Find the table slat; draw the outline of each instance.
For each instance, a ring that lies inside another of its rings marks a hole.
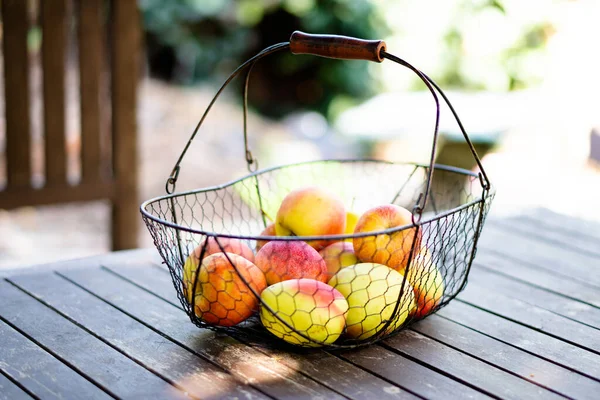
[[[476,284],[471,284],[458,296],[459,300],[524,325],[530,328],[535,329],[592,352],[600,355],[600,340],[598,340],[600,332],[596,329],[561,316],[554,313],[500,293],[488,287],[480,286]]]
[[[416,360],[432,368],[493,396],[505,399],[561,399],[562,397],[539,386],[533,384],[521,378],[479,360],[411,330],[406,330],[383,342],[386,347]]]
[[[33,278],[14,278],[14,283],[43,300],[56,309],[117,348],[141,365],[159,375],[182,390],[197,398],[216,397],[227,395],[245,397],[261,398],[265,397],[245,384],[238,382],[229,374],[212,364],[193,354],[106,303],[61,277],[53,274],[40,275]],[[141,300],[131,303],[135,307],[145,308],[145,303]],[[123,285],[115,287],[119,291],[128,291],[128,286]],[[91,274],[94,270],[86,270],[84,274]],[[100,280],[97,284],[104,284]]]
[[[536,240],[527,235],[523,235],[516,232],[508,233],[491,225],[485,227],[478,245],[481,252],[486,251],[502,255],[510,258],[528,262],[533,264],[538,268],[554,274],[557,278],[574,280],[593,286],[600,291],[600,273],[592,273],[593,270],[600,271],[600,259],[583,253],[567,252],[559,246]]]
[[[539,241],[545,242],[562,247],[565,251],[582,252],[586,253],[591,256],[600,258],[600,248],[598,245],[600,238],[587,235],[585,230],[581,231],[577,231],[566,229],[539,218],[533,218],[526,215],[489,221],[495,227],[509,233],[516,233],[530,237]]]
[[[530,381],[572,398],[593,400],[597,397],[596,393],[600,393],[600,383],[584,376],[506,344],[457,323],[436,315],[433,315],[412,326],[412,329],[433,339],[437,340],[471,355]]]
[[[484,251],[479,251],[475,260],[475,265],[482,266],[497,273],[520,281],[532,286],[541,288],[590,305],[600,308],[600,296],[597,288],[578,281],[558,277],[550,272],[538,268],[534,265],[530,263],[513,259],[505,255],[491,253]]]
[[[0,346],[0,370],[11,377],[35,396],[46,399],[80,399],[78,393],[85,393],[88,399],[111,399],[109,395],[69,367],[45,351],[36,344],[5,323],[0,320],[0,336],[2,340],[2,346]]]
[[[451,306],[446,307],[438,311],[439,315],[506,343],[573,370],[600,381],[600,364],[598,355],[560,340],[494,315],[459,301],[454,301]]]
[[[0,315],[5,320],[25,334],[54,356],[67,363],[79,373],[103,388],[112,395],[118,397],[126,397],[166,398],[173,397],[168,395],[172,390],[172,386],[163,380],[79,327],[35,299],[5,281],[0,281]]]
[[[31,396],[18,386],[1,373],[0,374],[0,400],[4,400],[33,399]]]
[[[426,399],[447,399],[451,397],[455,399],[489,399],[489,396],[442,374],[436,372],[416,362],[401,356],[380,346],[371,346],[354,350],[336,352],[339,356],[388,380]]]
[[[536,208],[529,213],[528,217],[536,221],[543,221],[543,223],[560,229],[560,231],[568,235],[583,235],[600,241],[600,222],[580,218],[558,213],[545,208]]]
[[[469,277],[469,285],[477,284],[476,285],[490,289],[507,296],[524,302],[553,312],[562,316],[598,329],[600,329],[600,309],[555,293],[532,286],[490,271],[476,265],[471,271]]]
[[[249,347],[227,336],[220,336],[211,331],[198,329],[181,310],[134,286],[106,271],[96,270],[88,271],[73,271],[65,274],[69,279],[146,324],[180,345],[188,351],[199,355],[222,367],[242,381],[248,382],[270,396],[281,397],[311,398],[318,395],[328,399],[342,398],[328,388]],[[146,275],[149,269],[137,269],[137,274]],[[129,337],[132,332],[126,332]],[[143,308],[137,305],[144,304]]]
[[[365,371],[326,352],[319,351],[294,353],[276,350],[265,343],[247,338],[239,338],[288,367],[299,371],[342,394],[351,398],[374,399],[409,398],[413,397],[407,392]],[[160,293],[168,299],[169,303],[165,302],[161,305],[152,300],[149,293],[133,291],[128,292],[132,298],[143,298],[145,304],[155,304],[160,307],[154,312],[150,313],[147,307],[143,310],[131,310],[140,318],[165,332],[174,332],[175,337],[183,332],[190,336],[199,335],[201,331],[190,323],[174,295],[175,290],[172,286],[170,275],[165,270],[150,266],[151,273],[140,273],[133,268],[117,268],[112,266],[109,270],[114,274],[124,277],[154,293]],[[103,291],[103,297],[113,298],[118,297],[124,310],[132,307],[127,307],[127,299],[122,298],[123,294],[118,295]],[[178,315],[172,317],[174,325],[165,327],[166,321],[158,320],[156,318],[171,314],[175,309]],[[138,311],[144,311],[149,316],[141,316]],[[361,382],[360,386],[355,384]]]

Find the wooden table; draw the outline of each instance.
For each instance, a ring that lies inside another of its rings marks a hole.
[[[0,282],[0,399],[38,398],[186,398],[323,398],[385,399],[390,398],[481,398],[548,399],[564,397],[583,399],[600,399],[600,225],[536,209],[525,216],[487,221],[467,289],[446,307],[402,333],[378,345],[351,351],[327,352],[320,350],[290,353],[196,328],[181,310],[170,277],[158,260],[156,249],[131,251],[31,268],[23,271],[5,271]]]

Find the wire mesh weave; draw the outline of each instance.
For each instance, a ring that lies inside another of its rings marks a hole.
[[[302,317],[296,307],[273,313],[275,319],[260,321],[258,309],[266,306],[248,274],[240,273],[243,265],[235,254],[248,247],[252,255],[246,258],[257,258],[256,250],[269,241],[292,242],[300,238],[266,236],[262,233],[270,223],[268,216],[274,216],[279,205],[289,192],[309,185],[326,187],[338,194],[342,201],[357,210],[366,210],[386,203],[410,208],[424,189],[429,166],[362,160],[330,160],[284,166],[255,173],[223,186],[167,196],[146,202],[143,206],[143,218],[163,259],[168,266],[180,301],[191,321],[200,327],[226,332],[239,336],[252,336],[255,340],[269,334],[265,329],[280,329],[288,341],[304,346],[324,345],[331,348],[348,347],[369,344],[395,333],[444,306],[464,288],[471,263],[476,251],[476,243],[494,195],[481,189],[478,176],[467,171],[436,165],[428,206],[419,227],[421,249],[426,248],[429,257],[419,257],[417,252],[405,269],[403,279],[380,290],[370,291],[367,283],[364,314],[355,324],[370,325],[352,338],[343,333],[331,344],[326,336],[319,340],[302,337],[313,328],[319,327],[319,323]],[[204,256],[215,250],[227,253],[233,267],[228,275],[215,282],[187,274],[184,269],[189,257],[199,257],[204,247]],[[304,312],[309,314],[320,309],[328,311],[335,299],[331,299],[322,304],[311,304]],[[236,320],[242,309],[250,316],[239,324],[226,327],[228,320]],[[395,228],[386,232],[392,235],[415,231],[415,226]],[[332,243],[360,238],[355,234],[347,234],[328,241]],[[232,286],[246,291],[242,295],[226,288]],[[231,240],[240,240],[239,249],[231,248]],[[384,235],[369,234],[362,239],[375,239]],[[193,297],[189,292],[199,281],[200,285]],[[386,280],[386,276],[371,280],[374,289],[378,279]],[[297,289],[289,301],[302,294]],[[212,241],[218,248],[209,251]],[[369,311],[369,303],[379,304]],[[215,290],[208,294],[207,285]],[[277,316],[290,325],[282,324]],[[360,280],[360,273],[352,279]],[[389,315],[382,317],[382,309]],[[421,292],[414,293],[417,285]],[[320,288],[310,287],[315,292]]]

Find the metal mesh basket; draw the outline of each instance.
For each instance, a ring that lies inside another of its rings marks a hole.
[[[288,343],[304,347],[347,348],[370,344],[390,336],[443,307],[465,287],[479,237],[493,197],[493,192],[479,158],[451,104],[438,86],[424,74],[406,62],[386,52],[385,43],[330,35],[309,35],[294,31],[290,41],[267,48],[235,70],[210,103],[167,181],[167,195],[144,202],[141,207],[142,216],[160,254],[170,271],[175,289],[186,313],[196,326],[226,332],[239,338],[268,343]],[[289,48],[294,54],[303,53],[335,58],[370,60],[380,62],[387,59],[411,69],[426,83],[436,103],[436,119],[430,165],[424,165],[371,160],[326,160],[287,165],[258,171],[246,139],[247,88],[252,66],[263,56]],[[244,136],[249,174],[228,184],[175,194],[180,162],[214,102],[227,84],[243,71],[247,72],[244,93]],[[441,94],[455,116],[479,168],[478,173],[434,163],[438,130],[439,109],[437,93]],[[339,204],[344,211],[343,227],[332,233],[302,235],[285,231],[283,211],[294,192],[301,200],[327,193],[325,212],[318,207],[308,208],[319,215],[298,219],[313,229],[325,218],[330,227],[341,218]],[[351,224],[348,218],[351,214],[359,219]],[[347,228],[356,222],[356,229]]]

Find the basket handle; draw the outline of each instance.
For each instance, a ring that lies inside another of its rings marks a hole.
[[[235,70],[223,84],[211,101],[189,139],[166,182],[166,191],[170,194],[174,192],[180,169],[180,164],[194,138],[208,113],[216,100],[228,84],[243,71],[247,69],[243,96],[244,132],[244,142],[246,150],[246,160],[250,169],[257,166],[256,162],[248,148],[246,123],[247,111],[247,95],[250,73],[255,63],[261,58],[281,50],[290,49],[292,54],[309,54],[328,58],[345,59],[354,59],[381,62],[385,59],[395,62],[413,71],[425,84],[433,96],[436,107],[436,115],[431,155],[425,192],[421,193],[413,208],[413,224],[418,224],[425,209],[430,192],[433,175],[438,136],[440,112],[440,106],[436,91],[440,94],[451,111],[467,143],[480,171],[479,178],[484,192],[490,189],[491,185],[480,159],[467,133],[450,101],[437,84],[429,77],[406,61],[387,52],[385,42],[381,40],[366,40],[337,35],[318,35],[295,31],[291,36],[290,41],[276,44],[266,48],[246,61]]]
[[[386,43],[382,40],[367,40],[344,36],[337,35],[315,34],[310,34],[299,31],[292,32],[290,40],[290,49],[293,54],[309,54],[329,58],[351,60],[349,59],[372,61],[381,63],[384,59],[381,52],[386,50]]]

